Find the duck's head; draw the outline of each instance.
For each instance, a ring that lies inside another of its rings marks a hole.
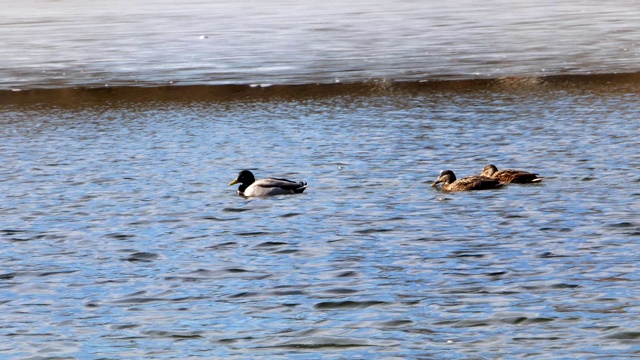
[[[252,172],[248,170],[244,170],[240,171],[236,179],[229,183],[229,186],[234,185],[238,183],[240,183],[246,186],[248,186],[255,182],[255,178]]]
[[[448,184],[452,183],[456,181],[456,177],[452,170],[444,170],[442,171],[441,171],[438,179],[434,182],[433,182],[431,186],[435,187],[437,184],[441,183]]]
[[[495,165],[491,164],[484,166],[481,176],[491,177],[492,175],[498,171],[497,167]]]

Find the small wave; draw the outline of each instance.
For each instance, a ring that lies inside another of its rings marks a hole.
[[[123,259],[123,260],[131,262],[151,262],[159,258],[160,256],[159,254],[147,252],[136,252]]]
[[[367,340],[353,338],[339,337],[310,337],[302,339],[295,339],[283,342],[274,347],[280,347],[300,349],[309,349],[332,348],[344,348],[353,347],[372,346],[374,345]]]
[[[632,340],[637,341],[640,337],[640,332],[636,331],[620,331],[607,336],[606,337],[607,339],[624,340]]]
[[[288,85],[284,84],[261,87],[250,84],[224,85],[194,85],[138,84],[104,87],[67,87],[59,88],[42,86],[38,88],[12,89],[0,89],[0,104],[47,104],[76,106],[81,105],[96,105],[103,104],[105,100],[127,103],[132,102],[199,102],[216,101],[289,100],[341,96],[353,96],[394,95],[430,92],[452,91],[457,92],[490,90],[495,91],[524,91],[547,90],[555,88],[577,89],[592,86],[631,86],[635,92],[640,81],[640,72],[632,73],[611,73],[580,75],[566,75],[509,77],[488,79],[469,79],[405,81],[396,81],[385,79],[348,83],[315,83]],[[224,211],[239,212],[247,210],[228,208]]]
[[[314,308],[320,310],[328,310],[351,309],[357,309],[388,304],[387,302],[381,301],[329,301],[327,302],[321,302],[315,305]]]

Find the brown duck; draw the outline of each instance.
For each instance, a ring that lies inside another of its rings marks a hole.
[[[508,169],[498,171],[497,167],[492,164],[488,164],[490,165],[485,166],[481,175],[487,177],[498,180],[504,183],[534,183],[542,181],[544,178],[538,176],[537,174],[520,170]]]
[[[441,189],[445,191],[459,191],[480,190],[493,189],[498,188],[504,184],[498,180],[483,176],[469,176],[457,179],[453,171],[449,170],[445,170],[440,173],[439,178],[431,184],[434,188],[438,183],[442,183]]]

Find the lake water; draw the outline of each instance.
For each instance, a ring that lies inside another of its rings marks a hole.
[[[364,81],[374,79],[416,81],[431,79],[490,78],[512,76],[637,72],[640,53],[640,34],[637,30],[640,8],[636,0],[594,1],[496,0],[489,3],[475,0],[441,1],[329,0],[320,2],[277,0],[258,2],[251,0],[225,1],[193,0],[111,0],[107,7],[81,0],[26,0],[17,2],[5,0],[0,21],[0,89],[40,88],[44,87],[142,85],[298,84]]]
[[[20,359],[72,359],[171,358],[360,359],[631,358],[640,356],[640,151],[640,96],[636,23],[640,10],[633,1],[549,3],[536,2],[460,2],[449,5],[432,2],[328,2],[323,5],[302,5],[285,1],[259,3],[139,2],[113,1],[110,9],[98,9],[79,1],[32,1],[5,8],[0,34],[5,53],[0,66],[0,264],[0,357]],[[533,171],[546,178],[544,182],[479,192],[444,193],[430,186],[442,169],[452,169],[460,176],[480,173],[487,163]],[[245,200],[227,185],[245,167],[258,175],[308,181],[309,189],[300,195]]]

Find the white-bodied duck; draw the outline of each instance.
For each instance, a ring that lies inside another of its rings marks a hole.
[[[307,183],[303,181],[296,182],[285,179],[271,178],[267,178],[256,180],[252,172],[248,170],[241,170],[236,179],[229,183],[229,186],[240,183],[241,184],[238,188],[238,194],[246,197],[267,196],[286,194],[291,194],[302,193],[307,187]]]

